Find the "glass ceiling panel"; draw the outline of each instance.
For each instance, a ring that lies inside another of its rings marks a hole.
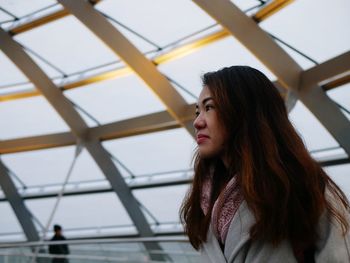
[[[0,23],[13,20],[14,18],[11,16],[7,14],[1,10],[0,11]]]
[[[115,193],[105,193],[101,194],[91,194],[87,195],[62,197],[49,228],[50,231],[55,223],[62,225],[65,234],[68,239],[74,236],[103,234],[103,228],[114,228],[114,231],[117,231],[119,226],[119,231],[122,231],[120,227],[123,227],[133,225],[132,221]],[[52,212],[52,210],[56,201],[56,198],[47,198],[43,199],[27,200],[25,202],[32,213],[38,218],[42,225],[46,226],[48,220]]]
[[[298,101],[293,109],[289,115],[290,119],[294,126],[301,136],[308,150],[310,151],[322,149],[339,146],[336,141],[324,127],[305,106],[299,101]]]
[[[187,169],[189,168],[193,152],[195,148],[195,142],[185,129],[180,128],[172,130],[137,136],[102,142],[104,146],[129,169],[137,176],[155,173]]]
[[[0,72],[4,72],[0,75],[0,89],[4,87],[6,88],[7,87],[12,84],[24,82],[28,82],[28,80],[24,74],[20,71],[4,53],[0,50]],[[2,74],[5,73],[6,71],[6,74]]]
[[[294,1],[290,4],[261,23],[262,28],[285,41],[289,44],[308,55],[319,63],[323,62],[333,57],[341,54],[349,50],[350,40],[350,32],[349,28],[350,20],[349,12],[350,8],[350,1],[346,0],[337,0],[331,1],[327,0],[313,1],[302,0],[304,1]]]
[[[188,189],[189,185],[178,185],[180,186],[157,187],[159,188],[148,189],[134,190],[133,192],[135,196],[151,213],[155,217],[159,223],[170,223],[179,222],[179,210],[184,197]],[[153,219],[146,214],[148,219],[150,223],[155,223]]]
[[[221,40],[197,50],[189,55],[160,65],[159,68],[164,74],[175,80],[192,93],[198,97],[202,88],[201,79],[201,75],[209,71],[217,70],[226,66],[239,65],[249,65],[260,70],[268,76],[272,80],[276,80],[275,76],[242,45],[237,40],[232,37],[228,37],[222,40]],[[189,96],[179,89],[178,90],[189,103],[197,102],[195,98]]]
[[[253,7],[258,5],[261,4],[261,1],[257,0],[231,0],[231,2],[232,2],[242,10],[246,10]]]
[[[56,1],[54,0],[44,0],[46,1],[40,0],[32,0],[28,1],[24,0],[18,0],[12,1],[14,0],[10,0],[6,1],[1,1],[1,7],[5,9],[7,11],[18,17],[21,17],[51,5],[56,3]]]
[[[19,177],[21,181],[23,181],[26,186],[34,186],[48,184],[62,184],[64,181],[74,157],[75,146],[68,146],[66,147],[61,147],[49,149],[32,151],[2,155],[1,158],[7,167]]]
[[[10,240],[14,239],[16,240],[20,239],[24,239],[24,235],[14,235],[15,233],[22,232],[22,229],[18,221],[12,208],[8,202],[0,202],[0,214],[3,216],[0,216],[0,241],[5,240]]]
[[[103,64],[118,60],[118,57],[101,41],[78,20],[72,16],[68,16],[15,36],[15,39],[23,45],[29,48],[40,55],[65,73],[70,74]]]
[[[32,97],[23,99],[0,102],[0,120],[1,124],[0,135],[0,140],[8,139],[53,133],[66,131],[70,130],[63,120],[46,100],[41,96]]]
[[[289,47],[279,41],[274,40],[276,41],[276,42],[292,59],[304,70],[311,68],[317,65],[315,63],[306,57],[298,53],[294,50],[293,50]],[[307,56],[308,55],[304,53],[304,55],[305,55]],[[301,50],[297,50],[300,51],[301,53]],[[289,44],[288,42],[287,44]]]
[[[331,177],[338,185],[342,189],[349,199],[350,199],[350,164],[342,164],[344,165],[329,166],[325,168],[326,171]]]
[[[140,52],[144,53],[153,51],[157,50],[158,47],[151,41],[146,40],[134,33],[132,29],[124,27],[117,23],[118,21],[111,17],[107,19],[111,22],[111,24],[117,28],[117,30],[125,36]]]
[[[128,39],[140,52],[145,53],[155,51],[157,50],[157,46],[153,45],[149,42],[144,40],[138,36],[126,29],[120,26],[114,21],[112,21],[112,23],[124,36],[128,38]]]
[[[45,73],[48,77],[52,79],[54,78],[60,79],[62,78],[64,74],[62,72],[66,73],[60,69],[55,69],[57,68],[50,66],[51,62],[49,61],[50,64],[49,64],[44,60],[42,59],[42,55],[34,53],[33,53],[31,49],[28,49],[27,47],[23,49],[25,50],[25,51],[31,58]]]
[[[327,92],[328,96],[337,103],[346,109],[349,112],[346,112],[343,110],[344,115],[350,120],[350,83],[349,83],[333,89]]]
[[[81,107],[95,118],[102,124],[108,123],[138,116],[165,110],[164,106],[160,101],[140,79],[135,75],[130,75],[130,76],[104,81],[88,85],[81,88],[69,90],[65,92],[65,95],[75,103]],[[83,114],[81,114],[91,127],[97,124],[93,122]]]
[[[96,6],[97,9],[107,14],[120,22],[126,25],[132,29],[158,45],[163,46],[171,42],[175,41],[196,31],[204,28],[215,23],[216,22],[212,19],[195,4],[190,1],[184,0],[173,1],[169,0],[140,1],[134,0],[125,1],[119,0],[104,0]]]
[[[91,156],[86,149],[83,149],[78,158],[76,162],[72,173],[70,177],[68,182],[72,183],[75,182],[93,181],[98,180],[105,180],[105,176],[104,175]]]

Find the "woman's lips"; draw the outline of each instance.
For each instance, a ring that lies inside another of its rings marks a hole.
[[[197,144],[201,144],[205,142],[205,141],[209,139],[209,136],[205,135],[197,135]]]

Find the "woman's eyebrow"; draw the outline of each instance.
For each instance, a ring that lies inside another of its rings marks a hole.
[[[208,97],[202,100],[202,105],[205,105],[206,102],[210,100],[214,100],[213,99],[212,97]]]

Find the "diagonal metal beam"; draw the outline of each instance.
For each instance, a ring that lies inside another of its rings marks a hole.
[[[4,165],[0,159],[0,184],[3,191],[13,210],[19,222],[28,241],[39,241],[39,236],[35,227],[31,214],[25,205],[14,184],[9,174],[7,169]]]
[[[52,105],[64,120],[71,128],[77,139],[81,140],[85,143],[85,138],[88,127],[87,125],[76,111],[73,106],[62,93],[46,75],[11,37],[7,32],[0,28],[0,47],[4,52],[38,88]],[[140,208],[136,202],[130,202],[130,199],[134,198],[129,188],[124,184],[115,185],[116,180],[123,181],[123,179],[110,157],[105,154],[99,141],[95,140],[87,142],[87,148],[97,164],[106,163],[109,169],[101,168],[108,180],[110,180],[112,186],[116,193],[124,204],[127,203],[122,199],[127,198],[129,204],[125,207],[131,218],[135,223],[135,225],[139,233],[149,233],[152,235],[151,229],[147,221]],[[137,218],[134,217],[135,211],[138,211]]]
[[[149,60],[121,33],[103,16],[95,10],[89,2],[82,0],[71,1],[67,0],[57,0],[59,2],[88,28],[125,62],[146,84],[164,104],[172,117],[180,123],[182,123],[181,117],[187,105],[186,101],[181,96],[166,78],[159,72],[154,64]]]
[[[310,110],[315,115],[338,142],[343,149],[350,155],[350,146],[349,139],[346,135],[350,134],[350,128],[349,121],[344,115],[318,87],[309,83],[304,80],[305,85],[300,85],[300,80],[303,72],[300,66],[265,32],[249,17],[247,16],[229,0],[219,0],[215,1],[205,0],[192,0],[224,27],[257,57],[265,65],[275,74],[281,84],[286,88],[290,89]],[[330,75],[335,75],[339,73],[338,68],[331,71]],[[333,119],[329,118],[326,109],[330,111],[333,115]],[[338,66],[344,63],[335,62]],[[348,58],[347,54],[344,58]],[[321,67],[321,72],[324,72]]]

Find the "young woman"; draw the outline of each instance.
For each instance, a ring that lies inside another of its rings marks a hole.
[[[201,251],[202,262],[222,263],[231,262],[350,262],[349,213],[349,202],[344,194],[310,155],[289,120],[283,100],[277,90],[264,74],[257,70],[246,66],[235,66],[204,74],[203,79],[203,89],[199,97],[194,124],[198,149],[194,159],[194,177],[193,184],[184,201],[180,212],[186,233],[193,247]]]

